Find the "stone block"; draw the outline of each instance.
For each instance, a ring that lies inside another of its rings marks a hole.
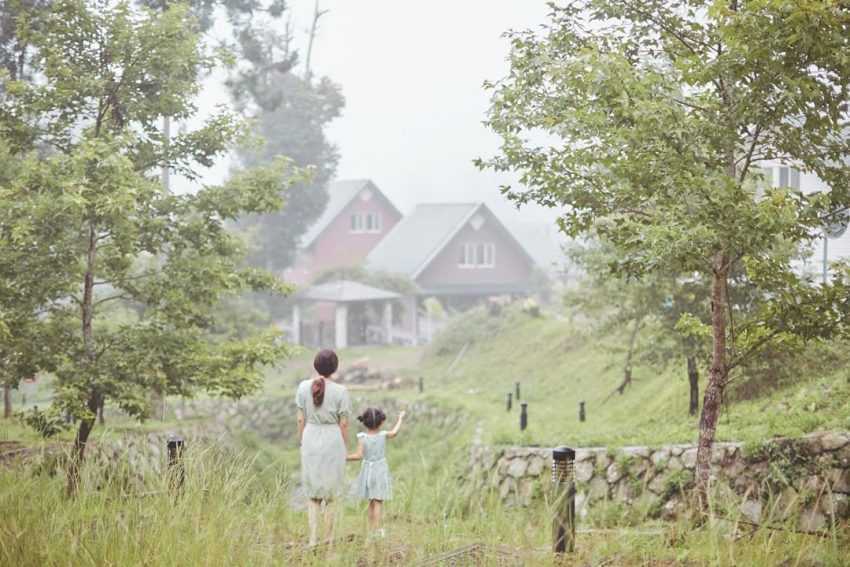
[[[810,506],[801,513],[799,520],[799,526],[802,531],[819,531],[825,528],[828,524],[828,519],[820,510],[818,506]]]
[[[575,468],[575,474],[577,482],[588,482],[593,477],[594,473],[594,465],[593,461],[584,461],[576,463]]]
[[[667,478],[665,474],[658,474],[654,476],[647,486],[648,490],[659,495],[664,493],[667,483]]]
[[[530,506],[534,493],[534,480],[529,478],[520,479],[518,486],[518,498],[519,504],[526,507]]]
[[[507,475],[513,478],[518,479],[524,476],[526,471],[528,467],[528,464],[526,460],[522,458],[515,458],[511,460],[506,469]]]
[[[833,517],[837,520],[845,520],[850,518],[850,496],[843,494],[827,494],[821,500],[821,510],[829,517]]]
[[[678,518],[685,510],[685,504],[678,498],[671,498],[662,506],[661,517],[666,521],[672,521]]]
[[[833,456],[837,465],[844,468],[850,468],[850,444],[834,452]]]
[[[597,450],[592,448],[584,448],[580,449],[576,449],[576,462],[595,461]]]
[[[681,470],[685,467],[679,457],[671,456],[671,457],[667,464],[667,468],[671,471],[676,471]]]
[[[668,461],[669,461],[671,454],[669,449],[663,448],[656,451],[652,454],[650,458],[653,464],[657,468],[661,468],[666,467]]]
[[[513,478],[508,477],[503,479],[500,485],[499,490],[499,495],[502,500],[507,500],[512,494],[515,490],[516,484]]]
[[[795,490],[790,487],[786,487],[780,494],[776,502],[775,510],[781,520],[785,520],[794,515],[798,510],[800,502],[799,496]]]
[[[544,472],[545,468],[545,462],[543,458],[539,456],[532,456],[528,462],[528,467],[526,473],[529,476],[534,476],[532,477],[540,476]]]
[[[632,502],[637,496],[638,492],[633,483],[626,480],[621,481],[612,489],[612,497],[614,500],[628,504]]]
[[[624,474],[622,469],[618,463],[614,462],[609,465],[606,471],[606,477],[608,484],[612,485],[617,483],[623,478]]]
[[[634,446],[632,447],[625,447],[621,449],[621,452],[629,457],[646,459],[650,457],[650,448],[643,446]]]
[[[597,476],[591,480],[589,484],[588,497],[591,502],[603,499],[607,499],[609,494],[609,486],[605,479]]]
[[[681,456],[683,466],[688,469],[693,469],[696,467],[697,457],[697,448],[691,448],[684,451]]]
[[[740,511],[743,516],[750,521],[757,524],[761,522],[762,510],[762,503],[758,500],[748,499],[743,502],[740,507]]]
[[[587,492],[583,491],[576,492],[576,513],[577,517],[582,518],[586,518],[588,514],[588,508],[589,496]]]
[[[833,432],[829,431],[807,435],[804,439],[816,445],[818,451],[826,451],[828,452],[835,451],[850,444],[850,434],[841,432]]]
[[[850,494],[850,469],[841,469],[835,468],[829,470],[826,475],[827,481],[833,492],[848,494]]]

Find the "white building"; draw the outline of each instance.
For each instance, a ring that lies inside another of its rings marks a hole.
[[[820,238],[813,242],[810,255],[802,260],[798,264],[800,271],[818,280],[823,278],[825,262],[824,253],[826,251],[826,265],[828,266],[834,262],[850,260],[850,229],[838,238]],[[773,187],[789,187],[800,190],[806,194],[822,191],[828,191],[829,187],[819,178],[815,174],[803,173],[796,169],[782,164],[777,163],[760,165],[766,179]]]

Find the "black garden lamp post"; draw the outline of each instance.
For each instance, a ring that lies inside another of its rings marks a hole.
[[[575,552],[575,496],[576,492],[575,483],[575,450],[565,446],[553,448],[552,473],[552,484],[554,492],[555,511],[553,517],[553,553],[562,554],[566,552]]]

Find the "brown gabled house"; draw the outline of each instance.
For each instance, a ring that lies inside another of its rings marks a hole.
[[[391,231],[366,257],[366,266],[370,269],[407,276],[415,283],[421,296],[434,296],[451,305],[467,303],[472,299],[505,294],[526,294],[530,289],[535,262],[525,249],[484,203],[470,203],[420,204]]]

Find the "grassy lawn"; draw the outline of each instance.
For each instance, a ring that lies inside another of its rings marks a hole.
[[[636,367],[633,387],[603,403],[621,379],[621,359],[571,323],[551,317],[536,318],[516,313],[491,321],[462,320],[458,331],[428,348],[362,348],[341,351],[343,366],[368,356],[371,367],[425,379],[425,394],[413,389],[355,393],[361,403],[388,400],[402,406],[418,401],[464,414],[461,422],[447,428],[416,414],[387,451],[395,482],[395,498],[386,509],[389,536],[385,543],[365,543],[365,509],[359,502],[345,503],[338,532],[351,539],[331,550],[305,551],[306,516],[289,505],[299,468],[299,453],[293,442],[273,443],[247,431],[242,437],[243,453],[192,452],[188,455],[186,492],[180,497],[170,496],[162,479],[159,492],[143,496],[92,480],[81,497],[69,501],[62,496],[64,478],[0,467],[0,565],[314,565],[409,564],[472,544],[483,544],[519,565],[552,565],[549,503],[545,499],[526,509],[504,507],[493,494],[475,493],[458,481],[473,432],[480,423],[487,441],[535,444],[613,445],[694,441],[697,422],[687,415],[688,392],[683,368],[673,364],[663,371]],[[752,532],[733,517],[701,526],[652,523],[636,527],[624,524],[623,513],[591,514],[580,526],[574,565],[843,565],[849,534],[837,529],[827,538],[761,529]],[[765,397],[733,404],[721,420],[719,438],[750,441],[777,435],[796,435],[819,429],[850,429],[850,371],[840,367],[816,373]],[[305,351],[269,373],[262,396],[290,402],[296,380],[310,375],[312,353]],[[133,420],[115,417],[95,430],[95,437],[179,427],[178,422],[151,420],[140,426]],[[523,400],[529,403],[530,428],[521,435],[518,426],[518,406],[506,413],[504,399],[520,380]],[[38,444],[36,435],[14,422],[0,427],[0,441],[18,440]],[[588,422],[578,423],[578,401],[587,402]],[[359,465],[351,464],[347,475],[353,480]],[[465,355],[458,360],[458,352],[469,342]]]
[[[613,355],[595,338],[576,329],[572,323],[549,317],[535,318],[513,312],[495,330],[476,337],[474,333],[430,348],[422,363],[429,398],[469,413],[484,424],[486,438],[494,442],[550,445],[563,444],[578,446],[684,443],[696,440],[697,418],[688,416],[688,389],[684,361],[674,361],[665,368],[635,367],[633,383],[622,396],[617,394],[604,401],[622,381],[622,355]],[[793,385],[772,392],[768,396],[726,405],[716,434],[720,440],[754,442],[771,436],[798,435],[821,429],[850,429],[850,368],[843,366],[813,370]],[[522,401],[528,403],[529,427],[523,434],[519,430],[519,406],[515,400],[510,414],[505,409],[505,395],[520,381]],[[586,401],[587,421],[581,424],[578,415],[580,401]],[[454,362],[466,341],[470,344],[463,358]]]

